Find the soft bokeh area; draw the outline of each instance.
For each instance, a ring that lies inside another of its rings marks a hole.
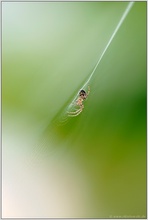
[[[2,217],[9,218],[122,218],[146,218],[146,2],[135,2],[109,46],[89,83],[90,91],[88,98],[84,103],[84,111],[76,117],[61,116],[73,98],[90,75],[104,50],[127,7],[130,2],[2,2]]]

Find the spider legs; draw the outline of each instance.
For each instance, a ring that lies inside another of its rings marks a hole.
[[[79,109],[73,112],[67,112],[68,114],[68,116],[73,117],[77,116],[78,115],[81,113],[84,107],[84,105],[81,105]]]
[[[87,95],[88,96],[90,92],[90,86],[88,86],[88,90]]]
[[[68,116],[70,117],[74,117],[78,115],[82,112],[82,109],[80,109],[74,112],[68,112]]]

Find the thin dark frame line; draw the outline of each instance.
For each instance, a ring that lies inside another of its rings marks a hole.
[[[0,170],[1,168],[1,175],[2,173],[2,3],[8,2],[9,3],[17,2],[18,3],[31,3],[29,2],[38,3],[45,3],[50,2],[54,3],[70,2],[76,3],[75,2],[107,2],[130,2],[128,1],[67,1],[36,1],[38,0],[32,1],[7,1],[2,0],[0,5],[1,19],[1,162],[0,166],[1,164]],[[49,219],[81,219],[109,219],[107,218],[51,218],[47,217],[37,218],[29,218],[31,217],[25,218],[20,218],[18,217],[17,219]],[[2,174],[1,176],[1,205],[2,203]],[[136,2],[146,2],[146,10],[147,12],[147,1],[133,1]],[[16,219],[16,218],[1,218],[6,220]],[[145,219],[148,217],[146,216],[142,218],[139,219]],[[2,217],[2,205],[1,207],[1,217]],[[146,148],[146,154],[148,153],[147,148]],[[148,108],[148,101],[147,103],[147,110]],[[112,219],[118,219],[116,218],[109,218]],[[146,75],[146,80],[148,79]],[[148,163],[145,164],[147,164],[146,167],[147,168]],[[147,13],[146,12],[146,17],[147,17]],[[126,219],[124,218],[119,218],[122,219]],[[132,219],[136,219],[134,218],[129,218]],[[148,141],[148,140],[146,137],[147,141]],[[147,80],[146,83],[147,85]],[[147,90],[148,92],[148,87]],[[147,154],[146,157],[147,159]],[[146,173],[147,175],[147,170]],[[146,28],[147,30],[147,27]],[[147,67],[146,68],[147,70]],[[148,118],[147,119],[148,121]],[[147,129],[146,130],[147,132]],[[146,181],[147,183],[147,180]]]

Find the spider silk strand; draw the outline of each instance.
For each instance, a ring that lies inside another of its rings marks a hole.
[[[121,15],[121,20],[120,18],[119,22],[116,27],[107,44],[99,59],[94,68],[92,72],[82,87],[82,89],[87,86],[94,74],[96,70],[104,55],[108,48],[115,36],[120,27],[128,14],[134,3],[135,2],[129,2],[122,16]],[[77,96],[78,95],[76,95],[73,100],[72,103],[74,102]],[[70,104],[68,108],[72,105]]]
[[[97,68],[105,53],[112,41],[116,34],[123,22],[130,10],[134,3],[135,2],[130,2],[124,12],[121,18],[114,31],[105,48],[98,61],[92,72],[89,77],[85,83],[82,87],[83,88],[88,84],[90,80],[93,76]]]

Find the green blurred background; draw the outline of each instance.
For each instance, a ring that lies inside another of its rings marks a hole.
[[[78,117],[67,118],[66,123],[62,122],[61,114],[72,100],[89,76],[106,46],[129,2],[2,2],[2,198],[3,206],[2,211],[3,217],[41,217],[84,218],[146,218],[146,2],[135,2],[134,4],[104,55],[89,84],[91,91],[89,97],[84,103],[85,107],[82,113]]]

